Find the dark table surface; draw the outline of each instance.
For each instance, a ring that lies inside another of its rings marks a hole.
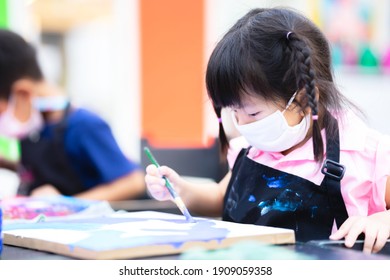
[[[290,250],[296,253],[307,255],[310,259],[323,260],[390,260],[390,242],[384,249],[383,253],[373,254],[366,254],[362,252],[357,248],[353,249],[345,248],[339,244],[332,244],[312,243],[301,243],[282,245],[273,245],[276,246],[280,246],[285,249]],[[0,259],[5,260],[62,260],[73,259],[66,256],[18,247],[6,245],[3,245],[3,250]],[[180,255],[167,255],[163,256],[159,256],[147,258],[143,260],[164,259],[180,259]]]

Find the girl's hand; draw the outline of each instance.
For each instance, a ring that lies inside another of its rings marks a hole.
[[[367,217],[357,216],[353,216],[348,218],[343,224],[337,232],[333,233],[329,238],[333,240],[337,240],[345,238],[345,246],[352,247],[361,233],[365,233],[365,238],[364,243],[363,252],[368,253],[376,253],[380,251],[385,245],[387,240],[390,236],[390,211],[385,211],[383,212],[379,212]]]
[[[154,198],[161,201],[168,200],[172,199],[171,195],[165,185],[166,184],[165,179],[161,178],[164,176],[169,179],[172,184],[177,192],[180,192],[180,185],[181,177],[172,169],[166,166],[162,166],[158,168],[152,164],[146,167],[145,181],[149,194]]]

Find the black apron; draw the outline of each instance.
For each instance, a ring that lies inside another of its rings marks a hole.
[[[70,112],[70,105],[68,105],[63,118],[59,123],[55,125],[52,138],[43,137],[38,133],[34,133],[21,140],[21,155],[22,171],[25,175],[21,174],[21,178],[29,178],[23,184],[26,194],[30,194],[33,189],[45,184],[50,184],[57,188],[63,195],[74,195],[85,190],[80,177],[69,162],[68,156],[65,150],[65,145],[64,141],[67,124],[67,118]]]
[[[235,222],[294,229],[296,240],[304,242],[310,240],[329,239],[335,218],[338,228],[346,220],[348,216],[340,190],[340,183],[346,168],[339,163],[339,139],[337,130],[337,139],[327,139],[327,157],[320,171],[325,174],[325,178],[319,186],[308,180],[258,163],[248,158],[247,154],[250,148],[242,150],[237,158],[232,171],[232,177],[229,183],[224,200],[223,220]]]

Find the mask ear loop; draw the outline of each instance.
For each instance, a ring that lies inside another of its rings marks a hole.
[[[298,89],[292,96],[289,100],[285,108],[282,112],[282,114],[288,109],[294,100],[298,92]]]
[[[282,114],[284,114],[284,113],[290,106],[294,100],[298,92],[298,89],[292,96],[288,102],[285,109],[282,111]],[[317,117],[316,119],[317,121],[318,117],[317,115],[315,116],[313,116],[313,121],[315,117]],[[307,119],[306,122],[307,124]]]

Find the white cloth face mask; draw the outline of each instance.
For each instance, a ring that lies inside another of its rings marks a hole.
[[[236,117],[233,112],[233,122],[238,130],[246,139],[250,145],[262,151],[275,152],[281,152],[287,150],[301,142],[305,138],[310,127],[310,114],[306,115],[299,124],[292,126],[289,125],[283,114],[289,107],[295,97],[296,93],[294,94],[283,111],[278,110],[263,119],[250,123],[242,125],[238,125]]]
[[[10,101],[7,108],[4,112],[0,114],[0,135],[12,138],[16,138],[20,139],[26,136],[32,132],[40,130],[43,126],[44,122],[43,118],[40,112],[33,108],[32,109],[30,118],[27,121],[23,122],[19,120],[15,117],[14,110],[14,105],[12,101]]]
[[[35,97],[33,100],[33,104],[34,108],[42,112],[64,110],[68,104],[70,102],[69,101],[68,97],[60,95],[56,96]]]

